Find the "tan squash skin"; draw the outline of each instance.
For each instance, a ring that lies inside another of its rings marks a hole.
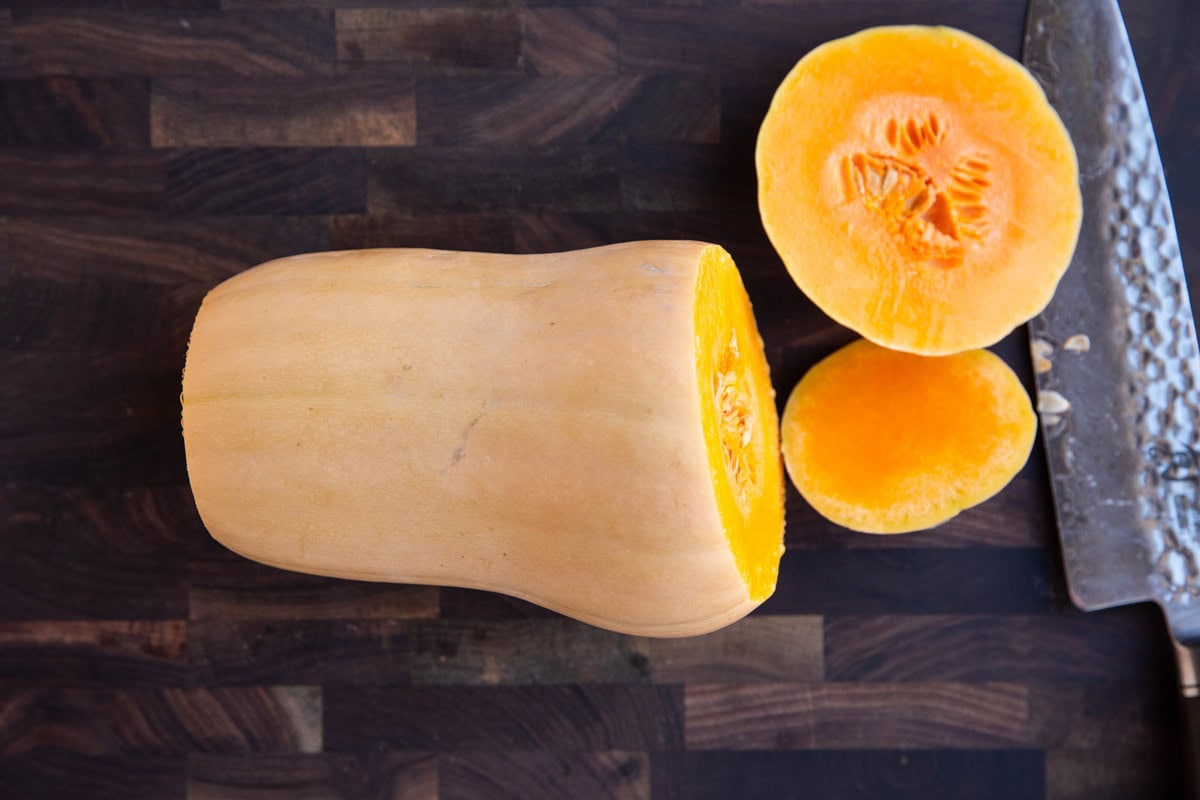
[[[303,255],[267,263],[216,286],[203,302],[191,337],[183,383],[183,426],[190,480],[202,520],[218,542],[249,558],[286,569],[356,579],[463,586],[512,594],[600,627],[642,635],[679,636],[708,632],[733,622],[757,606],[735,564],[715,497],[697,393],[693,294],[703,242],[635,242],[568,253],[522,256],[420,250],[381,250]],[[773,401],[768,381],[764,399],[772,418],[758,436],[779,463]],[[782,552],[782,478],[778,532]]]

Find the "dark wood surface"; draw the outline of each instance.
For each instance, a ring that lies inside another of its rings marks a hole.
[[[892,539],[835,530],[792,493],[779,592],[750,618],[706,638],[652,641],[599,631],[505,597],[458,589],[364,584],[293,575],[246,562],[214,544],[198,521],[187,484],[179,427],[179,375],[193,314],[207,288],[270,257],[321,249],[408,245],[532,252],[651,237],[691,237],[724,243],[745,271],[782,399],[810,364],[851,338],[801,297],[763,236],[754,202],[753,139],[774,87],[799,56],[820,42],[874,24],[912,22],[958,25],[1017,55],[1026,8],[1016,0],[797,3],[502,0],[0,0],[0,797],[176,800],[586,798],[932,798],[1094,800],[1177,797],[1182,757],[1173,670],[1162,621],[1151,606],[1081,614],[1067,600],[1040,448],[1005,493],[936,531]],[[1124,4],[1163,151],[1194,292],[1200,281],[1200,11],[1195,0]],[[1022,331],[995,348],[1030,380]]]

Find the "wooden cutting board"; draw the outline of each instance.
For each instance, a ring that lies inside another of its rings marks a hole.
[[[824,318],[795,288],[760,229],[755,203],[753,141],[775,85],[799,57],[820,42],[877,23],[943,23],[965,28],[1017,56],[1025,4],[1008,0],[891,2],[565,2],[329,0],[0,0],[0,796],[7,799],[476,798],[973,798],[1174,798],[1179,774],[1172,664],[1157,611],[1146,607],[1082,615],[1066,599],[1041,450],[1007,491],[937,531],[890,539],[838,531],[789,494],[787,551],[776,596],[748,619],[706,638],[649,641],[600,631],[501,596],[456,589],[362,584],[289,574],[236,558],[208,538],[191,504],[179,430],[179,377],[192,318],[204,292],[219,281],[270,257],[321,249],[404,245],[533,252],[641,238],[694,238],[724,243],[742,267],[766,342],[781,403],[806,368],[853,336]],[[1192,0],[1157,0],[1125,9],[1162,144],[1187,264],[1200,270],[1200,17]],[[1030,382],[1023,331],[996,348]]]

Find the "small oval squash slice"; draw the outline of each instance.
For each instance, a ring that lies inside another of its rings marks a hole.
[[[760,213],[767,233],[798,286],[830,317],[871,340],[894,349],[931,355],[989,346],[1044,309],[1071,259],[1083,214],[1076,156],[1068,133],[1033,77],[1018,63],[977,37],[945,27],[896,26],[869,29],[822,45],[802,58],[778,88],[760,131],[756,149]]]
[[[699,242],[655,241],[541,255],[510,255],[402,249],[309,254],[270,262],[231,278],[208,293],[194,322],[183,380],[183,430],[190,481],[201,518],[217,541],[250,558],[290,570],[359,579],[472,587],[512,594],[598,626],[652,637],[707,633],[747,614],[773,592],[783,544],[783,479],[774,396],[762,343],[737,267],[723,248]]]
[[[786,404],[781,425],[783,453],[788,474],[804,498],[822,515],[845,528],[868,533],[902,533],[933,527],[998,493],[1026,463],[1036,434],[1036,419],[1028,394],[1013,371],[998,357],[986,350],[973,350],[942,357],[926,357],[887,349],[859,339],[818,363],[796,385]]]

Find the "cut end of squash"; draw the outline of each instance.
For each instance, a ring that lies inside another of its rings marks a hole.
[[[883,346],[934,356],[989,346],[1041,311],[1049,301],[1073,254],[1083,213],[1076,155],[1067,131],[1034,78],[1019,63],[977,37],[946,27],[897,26],[873,28],[824,44],[801,59],[779,87],[761,128],[756,148],[760,211],[765,229],[798,286],[833,319]]]
[[[695,317],[697,371],[706,445],[719,513],[735,562],[751,600],[758,603],[774,593],[783,548],[784,508],[783,468],[778,448],[778,422],[773,391],[763,344],[755,322],[750,302],[733,259],[722,247],[710,246],[702,252],[697,278]]]
[[[997,356],[981,349],[940,357],[925,357],[886,349],[862,339],[832,354],[809,371],[790,394],[782,420],[782,443],[787,472],[804,498],[822,515],[845,528],[868,533],[902,533],[934,527],[999,493],[1026,463],[1036,435],[1036,419],[1028,394],[1013,371]]]

